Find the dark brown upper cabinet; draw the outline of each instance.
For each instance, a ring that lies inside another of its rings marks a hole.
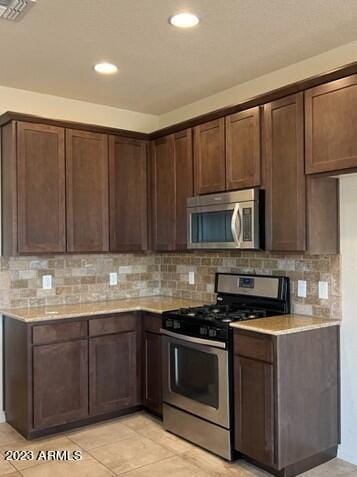
[[[175,203],[176,207],[175,214],[175,220],[176,224],[175,229],[176,234],[175,239],[175,250],[185,250],[187,247],[187,213],[186,208],[187,198],[194,196],[193,175],[193,162],[192,139],[192,129],[188,129],[181,132],[174,134],[173,141],[175,172]]]
[[[225,191],[226,187],[225,140],[225,119],[221,118],[198,126],[194,127],[194,161],[195,183],[195,195],[220,192]]]
[[[306,170],[307,174],[330,172],[357,167],[357,135],[356,131],[357,117],[357,74],[309,89],[305,93],[305,126],[306,148]]]
[[[147,215],[147,143],[144,141],[116,136],[109,136],[109,176],[110,198],[110,251],[115,252],[143,251],[147,249],[148,220]]]
[[[103,252],[109,250],[108,167],[108,135],[70,129],[66,129],[66,170],[67,202],[67,252]]]
[[[192,143],[192,130],[188,129],[159,139],[152,143],[151,166],[151,180],[152,232],[153,249],[158,250],[186,250],[187,234],[186,202],[188,197],[193,196],[193,166]]]
[[[304,169],[304,126],[303,93],[299,93],[264,105],[264,150],[266,190],[266,241],[267,249],[273,251],[304,251],[306,247],[306,187]]]
[[[5,255],[50,253],[65,252],[65,167],[64,144],[64,129],[43,124],[34,124],[23,122],[12,122],[3,127],[2,135],[3,201],[3,251]]]
[[[261,182],[261,145],[260,122],[260,107],[255,107],[226,117],[226,189],[229,190],[249,188],[259,186]]]
[[[151,184],[152,228],[152,243],[154,250],[161,251],[167,251],[174,250],[175,246],[175,177],[174,154],[174,145],[173,136],[167,136],[154,141],[151,150]]]

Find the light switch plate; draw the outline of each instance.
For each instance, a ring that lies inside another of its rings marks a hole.
[[[324,281],[319,281],[318,286],[318,291],[320,300],[321,299],[328,299],[328,282]]]
[[[42,288],[45,289],[52,289],[52,275],[43,275],[42,278]]]
[[[190,285],[194,285],[195,283],[195,273],[194,271],[190,271],[189,274],[189,283]]]
[[[305,298],[306,298],[307,294],[307,282],[304,280],[298,280],[298,297]]]
[[[114,286],[118,284],[118,276],[117,272],[113,272],[109,274],[109,282],[110,286]]]

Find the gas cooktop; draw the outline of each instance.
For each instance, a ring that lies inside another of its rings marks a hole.
[[[200,307],[184,308],[171,312],[171,313],[176,315],[176,318],[187,318],[219,322],[224,323],[229,323],[235,321],[240,321],[260,318],[268,316],[267,310],[263,309],[221,304],[214,304],[212,305],[205,305]]]

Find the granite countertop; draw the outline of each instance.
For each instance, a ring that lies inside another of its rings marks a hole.
[[[273,335],[279,335],[299,332],[322,328],[341,325],[341,321],[320,318],[304,315],[289,314],[285,315],[282,315],[258,319],[242,322],[231,323],[231,327],[238,329],[256,332]]]
[[[185,307],[200,306],[204,304],[203,302],[173,297],[157,296],[145,297],[124,299],[80,304],[51,306],[45,307],[7,309],[0,310],[2,314],[15,319],[26,322],[35,322],[80,317],[100,315],[104,314],[137,311],[145,311],[160,314],[167,311]]]

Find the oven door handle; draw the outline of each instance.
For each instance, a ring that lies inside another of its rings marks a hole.
[[[168,331],[169,330],[160,329],[161,334],[166,336],[175,338],[184,341],[195,344],[206,345],[213,347],[224,349],[226,349],[226,343],[218,341],[211,340],[200,338],[183,335],[181,334]]]

